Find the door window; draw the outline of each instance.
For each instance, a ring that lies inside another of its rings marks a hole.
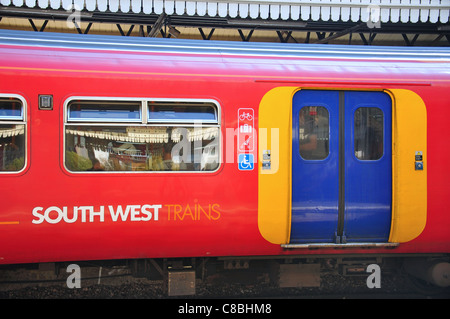
[[[325,107],[317,106],[306,106],[301,109],[299,113],[299,145],[301,157],[306,160],[323,160],[328,156],[329,152],[329,112]]]
[[[361,160],[379,160],[383,155],[383,113],[381,109],[376,107],[360,107],[355,111],[354,118],[354,135],[355,157]]]

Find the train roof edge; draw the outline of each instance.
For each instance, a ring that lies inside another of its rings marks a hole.
[[[147,52],[166,53],[220,55],[224,56],[232,55],[259,57],[297,58],[301,57],[322,58],[363,59],[398,60],[431,60],[443,62],[450,61],[450,48],[440,47],[409,47],[375,46],[338,45],[251,42],[224,41],[160,38],[130,37],[111,35],[85,35],[77,34],[12,30],[0,30],[0,45],[31,46],[56,48],[115,51]]]

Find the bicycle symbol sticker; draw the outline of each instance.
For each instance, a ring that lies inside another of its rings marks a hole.
[[[238,142],[238,150],[243,152],[248,151],[254,151],[254,138],[253,134],[254,126],[254,110],[250,108],[240,108],[238,111],[238,137],[239,135]]]
[[[239,154],[238,159],[239,170],[253,170],[254,168],[254,158],[253,154]]]

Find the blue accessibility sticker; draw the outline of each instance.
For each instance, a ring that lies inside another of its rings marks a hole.
[[[239,154],[238,159],[238,164],[239,170],[253,170],[254,168],[254,158],[253,154]]]

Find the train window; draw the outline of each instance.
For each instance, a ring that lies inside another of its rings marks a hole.
[[[78,101],[74,100],[69,103],[68,110],[68,121],[105,122],[142,122],[141,102],[137,101],[82,101]]]
[[[329,152],[329,112],[325,107],[317,106],[308,106],[302,108],[299,113],[299,136],[300,154],[303,159],[308,160],[323,160],[328,156]]]
[[[18,172],[24,169],[25,165],[26,135],[26,125],[24,109],[24,104],[19,98],[1,96],[0,99],[0,172]]]
[[[15,98],[7,98],[4,97],[0,98],[0,119],[3,120],[23,120],[23,107],[22,103],[19,99]]]
[[[361,160],[375,160],[380,159],[383,155],[383,133],[384,129],[383,127],[384,123],[382,110],[375,107],[361,107],[356,110],[354,116],[354,137],[355,157]]]
[[[151,101],[148,105],[148,122],[177,122],[196,121],[200,121],[203,123],[217,123],[217,112],[215,107],[209,103],[201,103],[195,102],[189,103],[159,102]]]
[[[89,123],[72,119],[65,124],[65,165],[67,169],[74,172],[93,171],[125,172],[166,171],[176,172],[215,171],[219,166],[219,150],[220,130],[218,118],[218,110],[215,104],[210,102],[181,102],[139,101],[139,105],[147,105],[140,110],[142,119],[140,123],[123,123],[122,118],[115,122],[109,117],[107,124],[105,119],[99,117],[98,124],[89,119]],[[68,106],[70,112],[71,102]],[[130,104],[131,109],[135,106]]]

